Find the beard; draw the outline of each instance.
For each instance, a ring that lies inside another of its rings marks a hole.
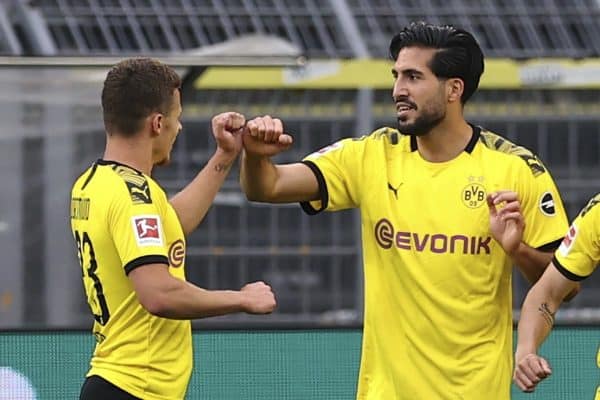
[[[409,123],[399,117],[397,120],[398,124],[398,128],[401,133],[412,136],[423,136],[430,132],[434,128],[445,118],[445,110],[432,110],[426,111],[421,115],[417,116],[415,120],[411,123]]]

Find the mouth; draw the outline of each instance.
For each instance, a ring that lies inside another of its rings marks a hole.
[[[415,108],[413,105],[405,103],[396,103],[397,116],[400,117],[407,115],[410,111],[415,110]]]

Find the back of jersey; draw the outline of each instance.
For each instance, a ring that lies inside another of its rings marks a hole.
[[[71,224],[81,266],[86,296],[95,321],[93,330],[97,343],[88,376],[98,375],[136,396],[146,398],[183,398],[192,368],[191,330],[189,321],[177,321],[157,317],[149,313],[141,306],[127,275],[134,269],[147,264],[166,264],[174,277],[185,280],[184,265],[185,240],[178,218],[161,188],[151,178],[132,168],[113,162],[99,160],[74,183],[71,199]],[[177,256],[169,258],[170,253]]]

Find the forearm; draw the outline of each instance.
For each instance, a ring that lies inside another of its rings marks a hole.
[[[560,306],[561,301],[552,297],[544,296],[542,292],[538,286],[534,286],[525,299],[522,309],[518,329],[518,336],[517,353],[518,357],[531,353],[536,354],[539,348],[551,331],[554,323],[554,315]]]
[[[240,291],[228,291],[224,290],[212,291],[200,288],[190,283],[173,278],[172,282],[155,294],[156,298],[151,310],[147,310],[155,315],[165,318],[174,319],[195,319],[222,315],[244,311],[242,302],[244,297]]]
[[[521,242],[516,251],[511,254],[510,255],[515,265],[517,265],[527,280],[532,284],[538,281],[541,276],[552,259],[553,253],[539,250],[531,247],[525,243]]]
[[[268,201],[272,199],[277,180],[278,174],[276,167],[268,157],[256,156],[250,156],[243,150],[240,172],[240,184],[248,199],[252,201]]]
[[[551,305],[531,292],[527,297],[522,308],[518,329],[518,338],[517,353],[523,354],[536,353],[539,347],[550,333],[554,323],[554,311],[556,306]]]
[[[169,200],[175,210],[178,216],[183,229],[186,234],[192,232],[200,223],[206,214],[212,203],[217,193],[221,187],[235,160],[229,155],[217,150],[206,165],[186,187]]]

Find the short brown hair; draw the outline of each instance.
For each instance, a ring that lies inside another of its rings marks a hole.
[[[173,104],[173,91],[181,87],[181,79],[172,68],[156,60],[148,58],[134,58],[122,61],[113,67],[109,71],[105,80],[102,92],[102,104],[105,129],[110,134],[116,133],[126,136],[132,136],[140,130],[144,119],[154,112],[167,114]]]

